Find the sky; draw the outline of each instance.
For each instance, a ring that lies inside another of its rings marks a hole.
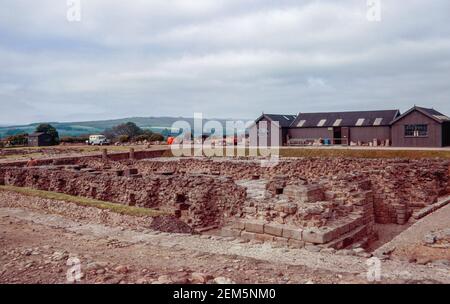
[[[415,104],[433,108],[450,115],[450,0],[380,0],[380,6],[368,6],[367,0],[320,1],[264,0],[79,0],[81,10],[78,16],[76,0],[0,0],[0,125],[50,121],[71,121],[98,120],[136,116],[193,116],[193,112],[201,112],[206,117],[231,118],[256,118],[262,113],[296,114],[303,112],[386,109],[399,109],[404,112]]]

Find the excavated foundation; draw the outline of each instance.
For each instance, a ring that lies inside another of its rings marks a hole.
[[[158,158],[139,160],[103,160],[93,157],[68,161],[60,165],[51,164],[35,167],[4,166],[0,168],[0,184],[28,187],[109,201],[118,203],[168,211],[199,232],[218,228],[223,236],[239,237],[247,240],[266,241],[297,247],[302,247],[309,244],[340,249],[356,243],[364,243],[375,237],[374,228],[375,223],[388,223],[405,224],[413,214],[436,202],[439,197],[450,193],[449,176],[449,162],[441,160],[408,160],[325,158],[283,159],[275,166],[263,167],[258,160],[241,159],[171,158]]]

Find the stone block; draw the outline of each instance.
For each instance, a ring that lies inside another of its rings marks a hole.
[[[223,227],[221,231],[221,236],[228,237],[240,237],[241,235],[241,230],[239,230],[227,227]]]
[[[260,221],[248,221],[246,222],[245,223],[245,229],[247,232],[251,232],[263,234],[264,232],[264,222]]]
[[[324,244],[332,240],[333,238],[333,231],[331,230],[327,230],[315,228],[309,228],[304,230],[302,235],[303,241],[315,244]]]
[[[233,229],[237,229],[241,230],[245,229],[245,222],[241,220],[236,220],[232,223],[232,227]]]
[[[251,240],[255,240],[257,234],[255,233],[244,231],[242,231],[240,236],[242,239],[250,241]]]
[[[274,241],[274,236],[266,234],[255,234],[255,239],[263,242],[269,242]]]
[[[295,201],[308,202],[313,202],[322,201],[325,199],[325,195],[322,186],[318,185],[289,185],[285,187],[285,188],[283,193],[289,198]]]
[[[274,240],[273,240],[277,245],[284,246],[288,246],[289,242],[288,244],[288,239],[281,237],[274,237]]]
[[[264,225],[264,233],[275,236],[281,237],[283,234],[283,225],[275,224],[268,224]]]
[[[292,239],[300,241],[302,240],[302,229],[297,227],[294,227],[287,226],[283,227],[282,237],[290,239]]]
[[[305,242],[293,239],[289,239],[288,241],[288,245],[293,248],[297,248],[299,249],[304,247],[305,246]]]

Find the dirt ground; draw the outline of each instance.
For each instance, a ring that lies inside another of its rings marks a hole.
[[[394,258],[419,262],[420,263],[429,263],[436,262],[450,265],[450,204],[441,208],[412,224],[409,228],[397,235],[391,240],[376,250],[376,252],[391,251],[391,256]],[[442,240],[433,240],[427,244],[426,239],[434,236],[432,235],[442,235]],[[450,199],[450,197],[446,197],[445,200]]]
[[[350,255],[327,254],[315,251],[273,247],[269,244],[245,243],[237,239],[205,235],[170,234],[151,230],[146,227],[145,220],[114,214],[108,211],[82,207],[69,203],[26,196],[12,192],[0,191],[0,283],[68,283],[67,274],[71,279],[78,268],[76,261],[80,262],[81,283],[105,283],[109,284],[126,283],[154,284],[177,283],[330,283],[372,283],[367,280],[367,259]],[[450,283],[450,268],[383,260],[381,283]]]

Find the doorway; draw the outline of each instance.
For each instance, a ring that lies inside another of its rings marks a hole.
[[[350,129],[347,127],[342,127],[341,130],[341,144],[347,146],[350,144]]]
[[[334,127],[333,130],[333,144],[336,145],[341,145],[342,143],[342,131],[341,127]]]

